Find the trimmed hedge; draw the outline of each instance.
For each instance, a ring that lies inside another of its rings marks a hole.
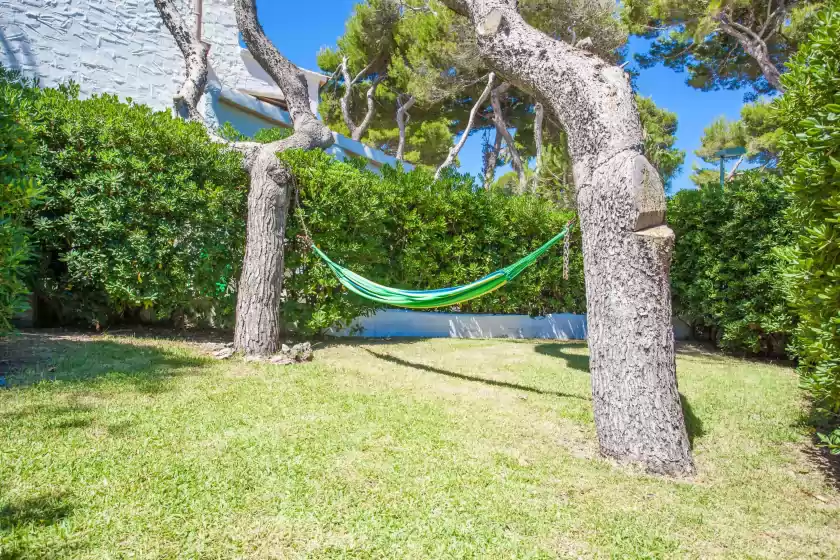
[[[785,174],[785,186],[792,202],[787,216],[797,233],[793,246],[782,253],[788,262],[789,291],[788,298],[800,322],[794,332],[793,349],[799,361],[803,384],[813,397],[818,418],[825,431],[840,424],[840,0],[834,0],[819,14],[816,28],[788,64],[788,71],[782,78],[786,92],[777,102],[777,116],[783,128],[781,166]],[[821,436],[834,453],[840,453],[840,428]]]
[[[230,282],[237,277],[242,255],[247,177],[241,167],[240,156],[211,141],[202,126],[108,95],[78,100],[76,87],[40,90],[34,108],[38,119],[32,132],[40,145],[44,202],[31,222],[40,257],[37,288],[40,318],[60,323],[84,322],[93,326],[136,317],[145,308],[165,317],[196,306],[211,308],[218,316],[231,316],[236,301]]]
[[[232,326],[236,284],[243,254],[247,183],[239,154],[211,141],[203,127],[106,94],[80,101],[77,87],[52,89],[23,88],[32,100],[27,130],[36,146],[45,201],[27,218],[37,247],[36,286],[41,324],[80,323],[99,326],[142,318],[177,319],[184,317],[222,327]],[[284,153],[280,156],[292,169],[300,189],[300,202],[316,240],[337,260],[383,283],[422,289],[465,283],[518,259],[558,232],[573,215],[534,195],[512,197],[502,192],[478,189],[471,178],[451,173],[435,184],[427,171],[406,172],[386,167],[381,176],[366,170],[362,161],[339,162],[321,151]],[[328,269],[305,252],[298,236],[300,225],[293,210],[288,220],[284,317],[289,331],[311,333],[346,324],[359,314],[373,311],[370,303],[345,293]],[[560,311],[583,312],[585,303],[579,238],[574,239],[569,282],[562,279],[562,254],[559,248],[504,289],[461,306],[462,311],[537,314]],[[285,132],[277,129],[260,133],[257,141],[273,141]]]
[[[774,251],[790,242],[792,234],[783,214],[789,203],[780,178],[773,173],[750,171],[738,175],[722,187],[715,181],[698,190],[682,190],[670,198],[668,205],[668,220],[676,235],[675,250],[671,272],[675,315],[689,323],[698,335],[705,335],[721,347],[731,350],[776,355],[783,355],[792,321],[787,309],[780,260]]]
[[[40,169],[37,156],[38,144],[32,134],[34,111],[33,84],[21,79],[18,74],[6,71],[0,66],[0,335],[11,330],[10,320],[16,313],[26,310],[28,306],[26,295],[30,292],[25,282],[31,253],[30,232],[23,223],[24,214],[38,199],[40,189],[37,179]]]
[[[316,242],[334,260],[379,283],[411,289],[431,289],[467,283],[515,261],[530,252],[560,231],[575,214],[534,195],[511,196],[499,190],[483,190],[470,177],[450,173],[436,183],[429,172],[418,168],[408,173],[385,166],[381,176],[364,169],[364,162],[339,162],[326,153],[291,151],[280,155],[292,168],[300,191],[300,201],[308,228]],[[294,208],[289,219],[285,316],[294,330],[305,332],[318,331],[374,309],[372,302],[347,294],[326,266],[314,255],[305,251],[300,222]],[[536,315],[552,312],[585,312],[585,297],[579,235],[573,234],[569,281],[562,279],[562,247],[557,247],[505,288],[463,304],[455,310],[479,313],[520,313]]]

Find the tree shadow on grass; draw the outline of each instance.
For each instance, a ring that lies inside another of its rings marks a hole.
[[[810,406],[798,419],[793,425],[796,429],[806,431],[811,433],[810,441],[802,446],[802,451],[809,463],[821,473],[828,484],[840,492],[840,454],[832,455],[829,450],[823,446],[818,434],[828,434],[839,427],[835,418],[828,418],[824,411],[819,411],[812,400]]]
[[[30,405],[14,412],[0,413],[0,422],[4,421],[34,423],[41,430],[49,430],[63,433],[75,429],[87,428],[93,424],[96,416],[94,408],[79,404],[72,404],[66,406],[44,405]]]
[[[0,529],[7,530],[23,525],[29,525],[44,526],[56,524],[72,513],[72,507],[65,493],[45,493],[17,501],[13,501],[0,507]]]
[[[840,491],[840,455],[834,455],[830,454],[829,450],[823,447],[818,447],[819,441],[815,439],[811,445],[805,445],[803,451],[809,462],[817,468],[826,480],[835,490]]]
[[[571,342],[567,343],[550,343],[536,344],[535,351],[540,354],[564,359],[569,368],[584,372],[589,374],[589,359],[588,355],[581,355],[568,352],[568,348],[586,348],[586,343],[578,342]]]
[[[143,393],[153,394],[165,391],[174,377],[188,374],[196,368],[211,363],[211,359],[155,345],[87,336],[71,337],[45,333],[30,332],[7,341],[0,348],[5,366],[0,376],[6,389],[47,381],[59,381],[70,384],[86,384],[103,380],[129,385],[132,390]]]
[[[408,361],[389,354],[384,354],[375,352],[367,348],[362,348],[368,353],[380,359],[402,366],[426,371],[454,378],[494,386],[524,391],[537,394],[585,400],[591,400],[587,397],[574,394],[544,390],[533,387],[497,380],[470,376],[463,374],[430,366],[425,364]]]
[[[696,440],[706,435],[706,433],[703,422],[694,412],[693,409],[688,400],[681,392],[680,394],[680,399],[690,445],[693,449]]]
[[[31,497],[8,501],[0,498],[0,532],[8,531],[14,535],[15,529],[25,528],[21,535],[25,535],[35,529],[49,527],[60,523],[72,514],[74,508],[66,493],[59,493],[54,492],[37,494]],[[13,540],[0,548],[0,560],[19,560],[25,558],[45,557],[44,550],[38,550],[38,538],[29,539],[25,537]],[[78,553],[78,544],[74,545],[66,541],[57,546],[52,546],[48,557],[55,558],[70,556],[74,548]]]

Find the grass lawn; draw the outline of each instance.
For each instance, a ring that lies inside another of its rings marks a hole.
[[[590,401],[587,351],[584,344],[504,340],[440,340],[319,345],[311,364],[288,366],[212,360],[193,343],[114,336],[56,339],[38,350],[53,358],[26,373],[8,377],[9,387],[0,391],[0,558],[246,558],[331,557],[415,558],[692,557],[839,557],[840,553],[840,493],[811,458],[796,375],[788,367],[734,359],[685,347],[678,356],[679,384],[689,419],[698,473],[693,479],[672,480],[649,475],[598,457]],[[12,344],[31,345],[33,333]]]

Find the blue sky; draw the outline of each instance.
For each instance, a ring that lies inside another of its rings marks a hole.
[[[660,66],[642,71],[637,83],[640,94],[654,98],[656,104],[677,113],[679,122],[677,146],[687,152],[682,175],[674,180],[673,190],[693,187],[688,177],[693,162],[701,162],[692,153],[699,145],[703,129],[717,116],[724,115],[731,119],[738,118],[745,91],[724,91],[702,92],[685,85],[685,75]],[[278,2],[271,0],[257,0],[260,20],[267,34],[275,43],[284,55],[297,64],[317,71],[316,54],[321,46],[335,44],[335,39],[343,33],[344,23],[357,0],[318,0],[306,2]],[[460,156],[462,171],[478,174],[481,168],[481,148],[479,135],[474,135],[466,144]],[[644,40],[632,39],[630,45],[630,53],[645,49]]]

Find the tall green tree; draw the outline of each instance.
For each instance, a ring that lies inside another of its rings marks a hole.
[[[622,3],[623,17],[632,32],[653,39],[649,52],[636,57],[644,68],[660,63],[677,70],[688,72],[688,85],[703,90],[752,88],[756,95],[784,89],[779,77],[785,62],[806,35],[820,1],[802,0],[628,0]]]
[[[319,66],[336,77],[322,93],[321,113],[331,128],[351,136],[353,122],[365,122],[369,104],[364,99],[374,90],[376,111],[364,136],[366,142],[413,163],[436,166],[442,162],[454,140],[464,133],[469,113],[485,86],[489,69],[479,55],[469,20],[434,3],[370,0],[356,5],[335,48],[323,48],[318,57]],[[478,112],[469,133],[482,135],[484,146],[484,186],[492,185],[497,167],[511,163],[515,173],[500,182],[511,187],[510,177],[517,176],[517,191],[524,181],[542,191],[560,196],[572,185],[564,132],[554,119],[538,117],[536,99],[499,78]],[[624,54],[627,34],[612,2],[525,0],[519,4],[524,18],[535,27],[586,49],[611,62],[618,62]],[[673,148],[677,117],[656,107],[650,99],[637,99],[645,131],[645,148],[667,184],[683,163],[684,153]],[[530,172],[528,162],[535,161],[542,145],[551,146],[550,157],[555,164],[540,179]],[[404,151],[400,153],[400,117],[408,121],[405,125]],[[342,100],[350,96],[350,118],[343,111]],[[349,77],[341,75],[344,62],[349,66]],[[558,165],[567,171],[558,175]],[[566,185],[557,181],[562,174]]]
[[[716,119],[704,129],[700,147],[694,153],[713,168],[694,167],[690,178],[699,187],[719,180],[719,157],[716,153],[726,148],[745,147],[747,152],[736,161],[727,175],[725,180],[731,180],[742,164],[746,162],[765,170],[775,171],[780,151],[780,139],[783,133],[777,122],[772,104],[767,100],[760,100],[742,106],[741,118],[731,121],[722,116]]]

